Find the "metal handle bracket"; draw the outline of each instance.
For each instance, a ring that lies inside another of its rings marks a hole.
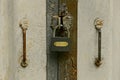
[[[21,62],[21,65],[24,69],[25,68],[28,66],[26,55],[26,33],[28,26],[28,22],[26,18],[23,18],[23,20],[21,20],[19,26],[21,27],[23,35],[23,58]]]
[[[101,54],[101,38],[102,36],[101,29],[103,26],[103,20],[99,19],[101,18],[96,18],[94,23],[95,27],[98,32],[98,56],[95,60],[95,65],[96,67],[100,67],[101,63],[102,65]]]

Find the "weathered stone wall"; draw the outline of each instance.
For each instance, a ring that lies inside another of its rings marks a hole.
[[[47,59],[46,48],[46,0],[0,0],[0,80],[45,80],[47,79],[46,72]],[[119,73],[120,75],[120,64],[119,66],[120,58],[119,59],[120,52],[120,41],[119,37],[120,31],[119,32],[120,10],[120,4],[119,6],[120,1],[118,0],[78,0],[78,54],[78,59],[77,63],[78,67],[78,80],[120,80]],[[94,65],[95,57],[97,57],[97,34],[96,29],[95,29],[93,24],[94,20],[97,17],[101,17],[104,21],[104,26],[102,29],[102,56],[103,60],[102,61],[102,65],[98,68],[97,69]],[[22,53],[22,31],[20,27],[19,28],[19,23],[24,17],[28,19],[29,25],[27,32],[27,51],[28,67],[24,68],[21,67],[20,64]],[[53,75],[53,77],[51,79],[55,77]]]
[[[114,66],[112,62],[112,55],[113,57],[115,53],[112,53],[112,40],[113,32],[112,34],[113,28],[116,26],[112,26],[113,22],[112,21],[113,14],[112,13],[113,5],[112,0],[78,0],[79,1],[78,4],[78,80],[120,80],[118,79],[112,79],[113,75],[112,71],[113,71],[112,65],[113,66]],[[95,28],[94,23],[95,18],[96,18],[98,17],[104,20],[104,24],[102,30],[102,47],[101,51],[102,55],[102,65],[98,68],[94,65],[95,59],[98,55],[98,34]],[[116,74],[115,72],[114,74]]]
[[[46,0],[0,0],[0,80],[41,80],[46,80],[46,40]],[[28,24],[29,26],[27,32],[27,51],[28,67],[24,68],[21,67],[20,64],[22,57],[22,44],[23,46],[22,39],[22,31],[20,27],[19,28],[19,23],[24,17],[26,18],[29,24]]]

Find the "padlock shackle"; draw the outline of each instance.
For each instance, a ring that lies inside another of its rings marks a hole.
[[[54,28],[53,33],[53,37],[56,37],[56,29],[61,25],[58,25]],[[67,37],[70,38],[70,32],[67,28],[67,33],[68,31],[67,35],[68,33]]]
[[[67,37],[70,38],[70,33],[69,28],[64,26],[64,24],[63,19],[65,16],[61,16],[63,15],[59,16],[58,17],[58,25],[54,27],[53,32],[53,37],[56,37],[56,32],[57,28],[62,27],[62,25],[64,29],[65,27],[67,31]]]

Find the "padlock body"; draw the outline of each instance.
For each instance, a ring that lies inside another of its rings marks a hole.
[[[51,40],[51,45],[50,50],[54,52],[69,52],[70,50],[70,45],[71,43],[70,38],[66,37],[53,37]]]

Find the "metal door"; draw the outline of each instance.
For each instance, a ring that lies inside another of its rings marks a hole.
[[[48,75],[48,80],[77,80],[77,0],[47,0],[47,5],[48,3],[47,8],[47,46],[48,44],[47,51],[48,58],[47,62],[48,61],[47,67],[48,73],[47,71]],[[56,52],[57,53],[50,52],[50,47],[49,49],[50,44],[50,40],[52,35],[52,32],[50,28],[51,18],[51,16],[56,15],[58,14],[58,10],[59,10],[58,6],[59,2],[62,3],[66,3],[69,13],[72,15],[73,19],[72,24],[73,24],[70,32],[71,34],[70,38],[71,40],[71,50],[69,52],[65,52],[61,53],[60,54]]]

